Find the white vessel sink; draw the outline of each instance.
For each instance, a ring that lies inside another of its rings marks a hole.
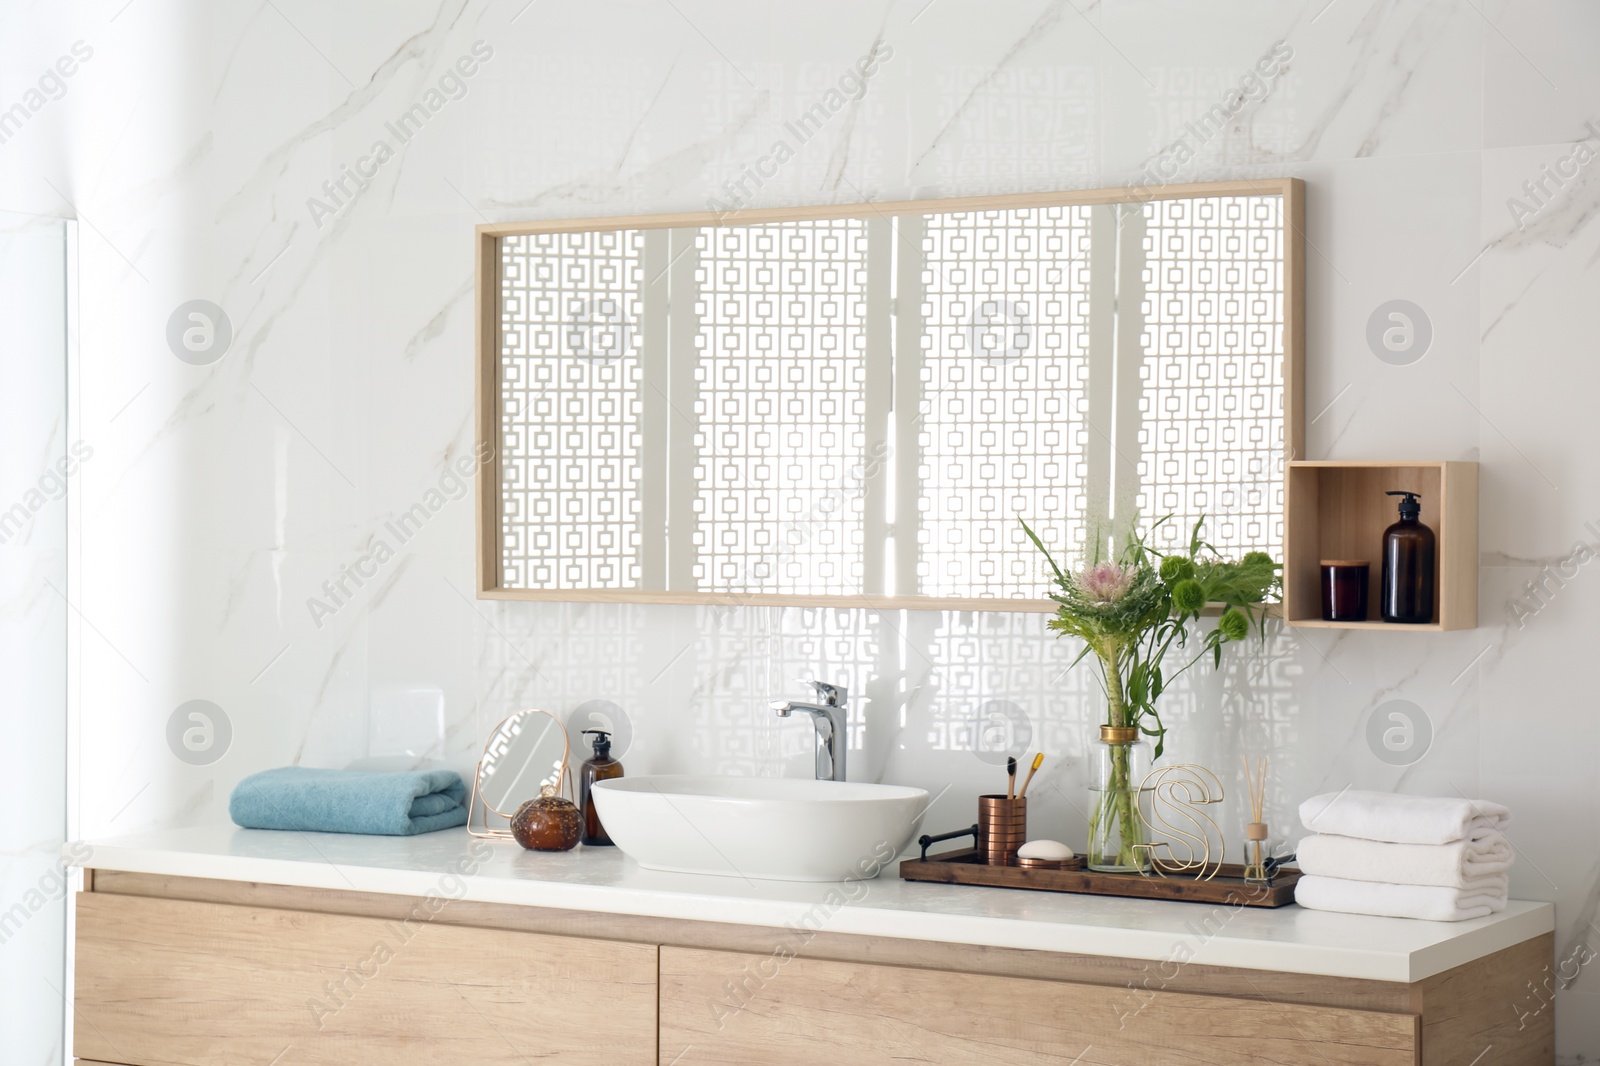
[[[916,834],[929,799],[926,790],[901,786],[796,779],[653,775],[596,782],[592,790],[604,828],[618,847],[643,867],[656,870],[774,880],[827,881],[872,877],[891,864]]]

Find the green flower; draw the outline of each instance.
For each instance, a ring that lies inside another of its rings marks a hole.
[[[1198,581],[1189,578],[1180,581],[1172,587],[1171,596],[1173,605],[1179,612],[1189,614],[1198,612],[1206,605],[1206,597],[1204,589]]]
[[[1244,640],[1248,635],[1250,630],[1250,621],[1242,612],[1229,608],[1223,612],[1219,619],[1217,628],[1226,639],[1234,641]]]
[[[1174,555],[1166,557],[1162,562],[1160,568],[1160,576],[1163,582],[1170,586],[1194,576],[1195,570],[1192,562],[1188,557]]]
[[[1248,568],[1274,568],[1276,565],[1270,554],[1262,551],[1251,551],[1246,553],[1241,561],[1241,565]]]

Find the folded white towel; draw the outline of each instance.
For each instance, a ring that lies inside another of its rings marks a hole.
[[[1480,830],[1470,838],[1446,844],[1392,843],[1319,833],[1301,840],[1296,849],[1296,863],[1305,874],[1338,877],[1355,881],[1462,888],[1473,888],[1486,877],[1504,876],[1513,864],[1514,854],[1504,835],[1497,830]]]
[[[1440,921],[1459,921],[1487,916],[1503,909],[1507,903],[1508,883],[1504,876],[1487,878],[1471,889],[1377,883],[1305,874],[1296,883],[1296,902],[1308,909]]]
[[[1511,818],[1506,807],[1487,801],[1461,798],[1425,797],[1366,791],[1347,790],[1313,797],[1299,806],[1301,822],[1313,832],[1398,843],[1441,844],[1467,839],[1485,830],[1502,830]]]

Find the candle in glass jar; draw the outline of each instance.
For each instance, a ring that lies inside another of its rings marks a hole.
[[[1321,560],[1321,603],[1323,620],[1335,622],[1366,621],[1368,608],[1369,561],[1364,560]]]

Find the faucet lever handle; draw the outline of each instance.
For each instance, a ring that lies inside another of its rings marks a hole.
[[[843,685],[837,685],[822,681],[809,679],[800,679],[803,683],[811,685],[815,690],[820,701],[828,706],[841,707],[845,705],[848,699],[848,691]]]

